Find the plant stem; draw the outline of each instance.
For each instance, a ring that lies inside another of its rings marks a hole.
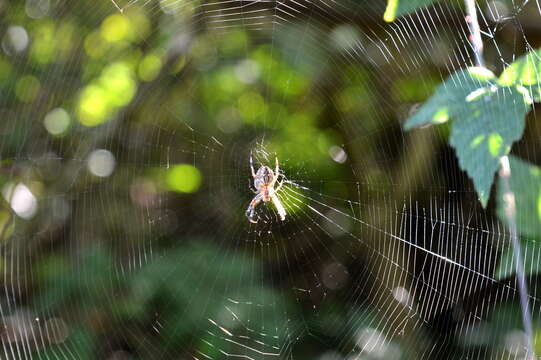
[[[518,236],[516,220],[516,206],[515,195],[512,190],[510,183],[511,177],[511,170],[508,156],[505,155],[500,158],[500,164],[501,168],[499,172],[504,190],[503,198],[505,205],[505,209],[504,213],[507,220],[515,264],[515,269],[518,286],[522,316],[524,330],[526,335],[527,359],[534,359],[535,356],[533,342],[533,335],[531,315],[529,305],[529,298],[520,242]],[[477,66],[484,66],[483,51],[483,44],[478,20],[475,0],[465,0],[466,10],[467,14],[466,19],[470,33],[470,39],[473,49]]]
[[[520,242],[519,240],[516,222],[516,207],[515,196],[510,185],[511,171],[508,156],[504,156],[500,158],[501,169],[499,173],[504,189],[503,197],[505,205],[504,213],[507,220],[511,239],[511,244],[513,248],[513,254],[515,261],[515,266],[516,276],[518,284],[523,324],[527,339],[528,355],[534,360],[533,333],[531,315],[529,305],[529,299],[525,273]]]

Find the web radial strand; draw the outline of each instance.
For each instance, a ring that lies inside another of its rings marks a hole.
[[[2,128],[2,194],[6,207],[0,216],[2,357],[12,359],[127,359],[343,359],[460,358],[526,358],[529,344],[520,326],[519,287],[512,277],[503,279],[495,275],[511,239],[491,209],[483,210],[468,176],[461,170],[453,150],[445,146],[449,127],[432,127],[405,135],[401,125],[449,74],[475,64],[463,1],[440,1],[389,23],[382,22],[383,6],[380,1],[242,1],[120,0],[74,4],[31,1],[10,5],[1,36],[0,87],[8,96],[0,101]],[[477,5],[486,62],[497,73],[540,41],[534,25],[541,20],[540,1],[496,0]],[[258,203],[253,224],[245,216],[254,185],[249,160],[252,153],[255,170],[279,160],[282,186],[272,201]],[[541,267],[540,246],[524,237],[523,254],[532,314],[534,349],[539,347],[540,299],[536,275]],[[34,59],[52,28],[68,32],[74,48],[65,54],[55,47],[59,62],[41,63]],[[539,159],[536,122],[528,120],[529,132],[515,150],[530,162]],[[4,81],[4,67],[18,79],[16,83]],[[467,80],[457,78],[456,88]]]

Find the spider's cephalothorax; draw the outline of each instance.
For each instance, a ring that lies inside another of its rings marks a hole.
[[[262,200],[266,202],[267,201],[271,200],[270,197],[269,185],[273,183],[275,175],[273,171],[270,167],[266,166],[261,166],[258,170],[254,178],[254,188],[260,190],[262,196]]]
[[[260,177],[259,178],[264,184],[268,184],[272,182],[274,179],[274,173],[270,167],[266,166],[262,166],[258,171],[256,174],[256,177]]]
[[[265,202],[272,201],[275,206],[282,221],[285,220],[286,213],[284,208],[276,194],[276,192],[283,186],[281,181],[276,189],[274,187],[280,175],[278,160],[277,158],[275,159],[276,167],[274,171],[268,166],[261,166],[256,173],[253,167],[252,155],[250,153],[250,166],[253,179],[254,192],[257,193],[250,203],[248,208],[246,214],[250,222],[254,223],[258,222],[255,218],[255,208],[259,202],[263,201]]]

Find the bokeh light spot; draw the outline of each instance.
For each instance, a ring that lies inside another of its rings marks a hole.
[[[107,94],[108,100],[115,106],[123,106],[129,103],[135,94],[136,84],[133,78],[131,69],[127,64],[120,62],[119,63],[115,63],[106,68],[100,78],[100,82]]]
[[[103,149],[99,149],[92,152],[88,158],[88,164],[87,162],[88,169],[92,174],[98,177],[106,177],[110,176],[113,172],[116,164],[115,158],[111,152]]]
[[[238,109],[240,114],[247,119],[257,117],[263,114],[265,110],[265,103],[261,95],[255,92],[247,92],[240,96],[238,103]]]
[[[132,31],[130,22],[127,18],[123,16],[118,14],[114,14],[105,19],[102,24],[101,29],[101,34],[102,38],[109,42],[117,42],[123,40],[125,40],[130,31]]]
[[[171,190],[182,193],[192,193],[198,190],[200,186],[202,181],[202,177],[200,171],[195,167],[191,165],[187,164],[180,164],[174,166],[168,171],[167,178],[167,184]]]
[[[474,148],[478,147],[485,138],[485,135],[477,135],[470,143],[470,148]]]
[[[335,145],[334,145],[329,148],[329,155],[333,160],[334,161],[341,164],[345,163],[347,159],[347,155],[343,148]]]
[[[118,108],[127,105],[132,99],[135,94],[137,85],[131,67],[126,63],[122,62],[118,62],[110,65],[104,69],[100,77],[89,85],[83,90],[79,99],[78,110],[78,120],[84,125],[89,127],[98,125],[109,119],[111,114]]]
[[[159,73],[162,65],[160,58],[156,55],[152,54],[145,57],[140,63],[138,67],[138,75],[141,80],[146,81],[151,81],[155,79]]]
[[[91,85],[85,88],[82,93],[79,102],[79,121],[86,126],[95,126],[104,122],[108,111],[106,101],[106,97],[107,95],[104,90],[97,86]]]
[[[26,0],[26,4],[25,9],[27,16],[33,19],[37,19],[45,17],[48,13],[50,9],[50,0]]]
[[[84,44],[84,48],[86,53],[90,56],[94,58],[98,58],[103,56],[108,48],[106,44],[103,40],[98,32],[93,32],[85,37]]]
[[[10,55],[14,55],[23,52],[27,47],[29,43],[29,36],[25,28],[21,26],[9,26],[4,37],[2,41],[2,48],[6,54]]]
[[[55,29],[53,23],[46,22],[38,27],[35,33],[35,38],[32,44],[31,51],[32,60],[40,64],[47,64],[51,62],[55,59],[56,53],[56,47],[55,45],[57,40],[55,37]]]
[[[359,41],[360,37],[359,32],[354,26],[348,24],[346,25],[340,25],[333,29],[330,34],[330,39],[332,44],[339,50],[344,50],[353,46]]]
[[[69,127],[70,123],[70,117],[68,113],[64,109],[60,108],[57,108],[52,110],[45,116],[44,121],[44,125],[47,131],[51,134],[57,136],[61,135],[65,133]]]
[[[13,211],[20,217],[24,219],[30,219],[36,214],[38,207],[37,199],[27,186],[21,183],[15,185],[12,183],[7,183],[2,190],[2,194],[4,198],[10,205]]]
[[[235,74],[238,80],[244,83],[249,84],[253,83],[258,80],[260,74],[260,70],[259,66],[256,61],[250,60],[244,60],[237,64],[235,68]]]

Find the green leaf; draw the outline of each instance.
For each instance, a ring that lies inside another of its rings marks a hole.
[[[461,113],[468,96],[477,90],[492,84],[496,78],[494,74],[485,68],[479,67],[471,67],[457,72],[451,76],[442,84],[437,88],[435,92],[407,121],[403,127],[407,130],[416,127],[431,124],[440,124],[446,122],[449,118],[454,117]]]
[[[513,156],[509,156],[511,171],[510,185],[515,197],[516,209],[516,222],[519,233],[526,236],[539,238],[541,235],[541,168]],[[505,214],[504,189],[501,178],[498,185],[498,215],[505,223],[506,219]]]
[[[387,6],[384,15],[384,21],[389,22],[395,21],[396,17],[408,14],[413,12],[418,9],[425,7],[439,0],[387,0]]]
[[[499,167],[499,158],[508,153],[512,144],[522,136],[525,125],[525,117],[530,107],[525,100],[523,94],[514,87],[487,87],[470,94],[463,105],[457,109],[456,117],[453,122],[449,142],[455,148],[461,169],[466,171],[473,182],[483,207],[486,207],[495,173]]]
[[[527,89],[531,98],[537,102],[541,102],[541,48],[531,51],[521,57],[508,66],[501,75],[498,81],[501,85],[505,86],[520,85]]]
[[[495,77],[493,73],[483,67],[474,67],[459,71],[451,76],[441,85],[437,88],[433,96],[414,113],[407,121],[404,126],[406,130],[419,126],[430,124],[440,124],[450,119],[454,120],[452,126],[449,141],[456,151],[460,166],[472,179],[482,205],[486,208],[495,172],[499,166],[499,158],[503,155],[507,154],[512,144],[522,136],[525,124],[524,118],[529,109],[529,99],[519,86],[500,87],[495,84]]]
[[[541,244],[538,242],[521,241],[521,253],[522,253],[525,276],[534,275],[541,272]],[[510,245],[503,253],[498,264],[495,274],[495,279],[501,280],[509,277],[515,274],[516,270],[516,266],[513,249]]]

